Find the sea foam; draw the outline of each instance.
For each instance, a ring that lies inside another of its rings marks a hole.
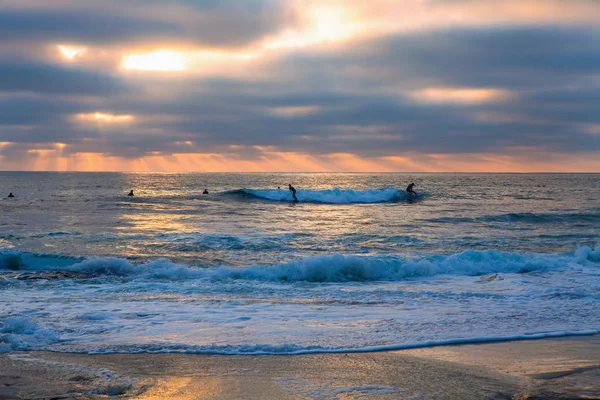
[[[35,323],[25,317],[11,316],[6,319],[0,331],[0,353],[18,350],[28,350],[46,346],[59,341],[54,331],[50,329],[41,328]]]
[[[179,345],[148,345],[135,348],[120,349],[116,348],[105,348],[88,352],[92,354],[114,354],[149,353],[153,354],[168,353],[195,354],[228,355],[292,355],[315,354],[364,353],[405,350],[423,348],[458,345],[493,343],[512,341],[533,340],[574,336],[588,336],[600,334],[600,329],[587,329],[570,331],[566,330],[521,333],[510,335],[484,336],[441,340],[432,340],[419,342],[352,348],[344,347],[332,348],[317,346],[275,345],[260,344],[256,345],[232,346],[187,346],[183,348]]]

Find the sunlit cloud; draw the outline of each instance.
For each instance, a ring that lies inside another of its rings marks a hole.
[[[291,106],[287,107],[277,107],[269,108],[268,111],[271,115],[286,117],[295,117],[308,115],[313,114],[319,111],[321,107],[315,106]]]
[[[134,117],[133,115],[122,115],[112,114],[106,113],[96,112],[94,113],[87,113],[78,114],[75,116],[77,120],[84,121],[88,121],[106,123],[127,123],[133,121]]]
[[[65,57],[70,60],[73,60],[77,57],[83,54],[87,51],[87,49],[82,47],[76,47],[61,45],[59,45],[58,48],[61,54]]]
[[[584,127],[584,131],[589,134],[592,135],[599,135],[600,137],[600,124],[586,124]]]
[[[183,53],[181,52],[165,50],[159,50],[146,54],[125,56],[121,64],[123,68],[132,70],[153,71],[183,71],[186,67],[187,59]]]
[[[493,8],[484,2],[474,0],[430,2],[422,0],[357,0],[352,2],[340,0],[297,0],[294,8],[298,21],[297,25],[269,38],[264,44],[267,49],[291,49],[392,34],[457,27],[500,26],[544,23],[549,22],[560,25],[589,24],[595,25],[600,18],[600,8],[592,2],[583,0],[563,1],[542,1],[504,0],[495,2]]]
[[[131,48],[122,49],[123,56],[120,65],[122,69],[139,71],[209,73],[231,70],[236,67],[226,63],[243,65],[250,61],[264,58],[281,50],[300,50],[304,48],[332,44],[346,45],[354,40],[419,31],[457,27],[517,25],[549,20],[561,23],[586,22],[600,16],[600,10],[593,10],[587,2],[575,0],[572,5],[565,2],[525,2],[513,0],[502,0],[493,9],[476,1],[428,2],[421,0],[380,0],[347,2],[339,0],[290,0],[290,9],[294,17],[293,22],[286,28],[236,49],[222,49],[205,45],[201,48],[196,48],[188,43],[186,49],[160,48],[144,52]],[[82,49],[61,45],[60,50],[64,57],[72,60],[81,54]]]
[[[193,50],[180,51],[170,50],[159,50],[148,53],[128,55],[122,58],[121,67],[127,70],[151,71],[164,72],[187,72],[194,73],[226,71],[232,68],[232,64],[243,64],[253,60],[263,55],[259,51],[251,50],[245,51]]]
[[[476,104],[506,100],[510,98],[510,92],[502,89],[488,88],[426,88],[410,92],[409,97],[416,101],[424,103],[441,104],[445,103],[470,104]]]
[[[311,7],[302,7],[302,9],[300,17],[302,21],[301,26],[295,28],[291,28],[274,37],[267,40],[264,45],[266,49],[274,49],[297,48],[328,43],[343,41],[356,35],[361,30],[361,21],[356,16],[351,14],[352,9],[338,5],[332,6],[322,5]]]

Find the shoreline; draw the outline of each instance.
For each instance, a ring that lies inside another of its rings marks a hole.
[[[557,399],[600,398],[600,334],[590,336],[571,336],[533,340],[514,340],[490,343],[450,345],[414,349],[357,353],[329,353],[294,355],[217,355],[172,353],[160,354],[100,354],[96,355],[39,351],[0,353],[0,399],[23,398],[90,398],[123,397],[141,399],[176,398],[180,399],[213,398],[241,399],[246,398],[279,399],[312,398],[362,398],[392,399],[403,398],[468,399]]]

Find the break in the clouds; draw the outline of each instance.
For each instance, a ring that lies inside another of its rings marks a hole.
[[[59,0],[50,3],[33,0],[6,0],[0,4],[0,169],[150,170],[358,171],[362,170],[441,171],[596,171],[600,170],[600,4],[595,0],[500,0],[492,4],[467,0],[344,1],[206,0],[100,2]]]

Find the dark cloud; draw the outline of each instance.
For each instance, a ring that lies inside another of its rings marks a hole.
[[[67,110],[74,110],[74,104],[70,108],[64,101],[55,99],[45,99],[36,97],[11,95],[13,96],[8,96],[0,97],[0,125],[25,125],[50,124],[60,122]],[[6,131],[3,136],[6,140]]]
[[[176,24],[162,21],[138,19],[129,17],[95,12],[83,9],[77,10],[57,10],[47,9],[39,10],[17,9],[0,10],[0,40],[5,41],[15,40],[20,41],[32,40],[39,41],[46,41],[96,43],[105,43],[116,42],[120,40],[128,41],[156,37],[176,37],[182,33],[182,29]]]
[[[122,80],[110,75],[99,72],[84,70],[80,68],[49,64],[41,64],[33,62],[4,62],[0,61],[0,92],[30,92],[54,94],[73,94],[106,96],[133,89]]]
[[[425,85],[466,86],[485,87],[496,86],[520,90],[571,83],[582,76],[597,74],[600,69],[600,52],[597,44],[600,40],[600,30],[585,28],[579,29],[551,27],[517,27],[513,28],[490,28],[445,30],[421,32],[361,42],[350,51],[329,53],[322,52],[314,53],[309,52],[293,54],[274,68],[302,77],[321,86],[329,86],[345,82],[349,85],[377,85],[381,87],[397,84],[407,88],[421,87]]]
[[[229,1],[217,2],[211,0],[158,2],[115,2],[114,7],[101,6],[102,3],[86,0],[74,2],[72,7],[61,9],[40,8],[36,9],[22,8],[10,8],[0,9],[0,41],[17,41],[82,43],[108,46],[138,43],[146,44],[150,41],[157,45],[168,43],[197,44],[218,46],[239,46],[247,44],[267,34],[274,34],[286,21],[287,13],[281,2],[275,2],[271,0]]]

